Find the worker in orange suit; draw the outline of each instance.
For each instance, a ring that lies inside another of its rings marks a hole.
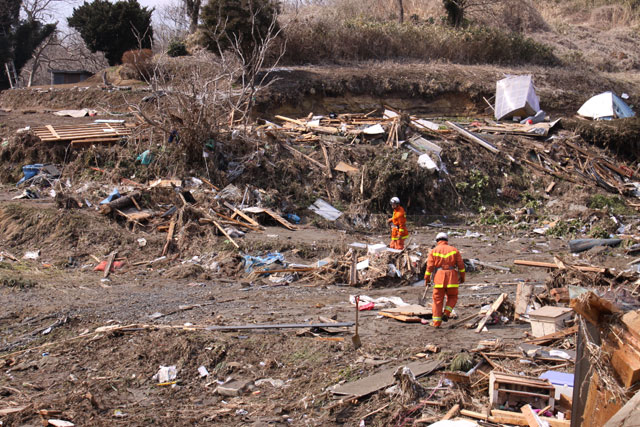
[[[425,276],[425,287],[433,280],[432,326],[436,327],[440,327],[443,320],[448,320],[458,300],[458,285],[465,282],[465,266],[460,252],[454,247],[449,245],[447,233],[442,232],[437,234],[436,239],[436,246],[431,251],[428,256],[427,265]],[[443,312],[443,306],[445,302],[446,295],[446,305]]]
[[[400,201],[398,197],[393,197],[390,202],[394,212],[392,217],[387,222],[391,224],[392,228],[391,235],[391,242],[389,247],[393,249],[404,249],[405,240],[410,236],[406,226],[406,216],[405,211],[401,205],[400,207]]]

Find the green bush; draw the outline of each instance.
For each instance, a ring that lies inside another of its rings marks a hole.
[[[167,51],[167,56],[173,57],[188,56],[189,54],[186,47],[185,43],[181,40],[174,40],[169,43]]]
[[[559,61],[550,47],[537,42],[518,33],[511,33],[485,27],[454,28],[444,25],[435,25],[428,22],[406,22],[402,24],[395,22],[385,22],[368,19],[353,19],[338,21],[318,17],[291,22],[286,29],[287,49],[281,62],[289,64],[328,63],[369,60],[405,59],[426,60],[444,60],[465,64],[493,63],[507,65],[533,64],[538,65],[558,65]]]
[[[209,0],[203,8],[200,15],[205,45],[211,52],[218,53],[219,48],[226,49],[236,44],[244,56],[250,55],[256,45],[260,43],[267,36],[277,14],[278,10],[276,4],[270,0]],[[277,23],[273,30],[277,30]]]

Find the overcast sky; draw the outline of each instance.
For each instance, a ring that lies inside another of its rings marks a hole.
[[[55,16],[59,23],[60,27],[67,28],[66,19],[71,15],[73,8],[82,5],[85,1],[71,0],[68,3],[62,2],[56,4]],[[156,10],[152,16],[154,19],[158,9],[166,5],[176,2],[176,0],[137,0],[141,5],[150,8],[155,8]],[[92,1],[88,1],[89,3]]]

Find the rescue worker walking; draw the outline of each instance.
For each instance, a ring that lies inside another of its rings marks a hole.
[[[432,316],[432,326],[437,327],[441,326],[442,320],[446,321],[451,314],[456,304],[458,297],[458,290],[459,284],[464,283],[466,274],[463,260],[459,251],[455,247],[448,245],[448,237],[447,233],[442,232],[437,234],[436,239],[436,246],[431,251],[428,256],[427,265],[425,276],[425,286],[428,286],[432,278],[434,286],[433,293]],[[446,305],[443,310],[446,295]]]
[[[391,233],[391,242],[389,247],[393,249],[404,249],[404,242],[409,237],[409,233],[406,227],[406,216],[405,211],[401,205],[400,207],[400,201],[398,197],[393,197],[390,202],[393,209],[394,210],[393,215],[387,222],[391,224],[392,228]]]

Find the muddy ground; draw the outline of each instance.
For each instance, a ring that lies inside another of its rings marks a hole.
[[[350,243],[388,243],[385,204],[387,187],[370,196],[374,215],[357,228],[344,221],[338,225],[317,220],[307,208],[307,197],[328,181],[304,164],[284,158],[278,166],[289,164],[291,176],[261,164],[240,179],[238,186],[254,186],[314,184],[275,192],[303,217],[303,225],[294,232],[269,221],[263,233],[251,232],[239,240],[242,248],[237,252],[226,239],[205,228],[188,227],[181,245],[164,261],[150,263],[162,253],[166,232],[132,227],[120,219],[101,215],[93,208],[68,209],[50,200],[11,200],[23,190],[14,186],[21,163],[8,153],[2,165],[4,185],[0,194],[0,250],[16,256],[17,262],[4,255],[0,267],[0,408],[23,408],[0,419],[4,425],[40,426],[42,418],[60,418],[82,425],[358,425],[405,425],[422,416],[437,420],[455,401],[479,410],[489,401],[486,389],[437,389],[430,398],[444,406],[413,409],[405,401],[381,392],[355,402],[337,402],[327,388],[418,359],[441,360],[446,368],[456,354],[474,349],[479,341],[500,338],[510,350],[531,332],[528,324],[491,325],[481,334],[449,322],[440,330],[378,317],[377,311],[360,312],[360,331],[363,347],[355,351],[351,343],[352,327],[311,335],[308,328],[233,332],[207,331],[208,326],[317,322],[320,317],[352,322],[356,316],[349,295],[396,296],[411,304],[417,302],[423,291],[422,283],[387,280],[379,286],[351,287],[339,280],[299,280],[283,286],[244,273],[237,253],[256,255],[279,250],[288,260],[310,265],[326,257],[344,257]],[[552,262],[555,255],[572,262],[582,261],[621,270],[629,269],[625,247],[593,249],[575,257],[568,252],[567,241],[570,236],[586,237],[589,227],[558,237],[532,232],[546,224],[579,218],[585,227],[611,217],[611,209],[587,207],[593,195],[604,193],[601,189],[559,181],[552,195],[543,193],[552,178],[501,166],[498,159],[465,142],[442,141],[454,179],[473,167],[493,174],[485,206],[458,206],[450,188],[415,199],[409,215],[413,251],[427,253],[437,232],[447,229],[463,256],[508,268],[509,272],[490,268],[468,273],[456,310],[459,318],[468,317],[506,291],[513,302],[517,282],[535,283],[541,293],[548,278],[547,270],[513,265],[514,258]],[[387,79],[388,66],[374,66],[364,77],[353,68],[336,73],[316,68],[297,70],[303,77],[279,81],[261,108],[272,102],[269,114],[286,113],[298,118],[313,112],[367,111],[391,100],[405,110],[438,116],[483,114],[483,96],[491,95],[496,76],[511,70],[436,65],[396,67],[396,76]],[[49,114],[56,109],[101,106],[101,113],[126,113],[121,93],[107,93],[95,88],[85,91],[68,89],[59,93],[17,91],[3,93],[1,137],[9,138],[22,127],[71,122]],[[98,163],[76,161],[63,175],[74,182],[65,194],[96,203],[124,178],[143,180],[135,166],[116,168],[130,153],[118,146],[102,151],[87,151]],[[586,91],[599,91],[602,85],[633,93],[638,78],[604,73],[592,80],[558,70],[539,70],[541,90],[551,110],[571,115]],[[260,383],[242,396],[228,397],[214,393],[218,384],[231,378]],[[126,263],[107,278],[92,269],[114,249]],[[496,185],[519,183],[523,197],[494,201]],[[177,366],[176,383],[162,386],[152,378],[161,366]],[[638,223],[637,211],[626,206],[615,219],[631,226],[626,232],[635,237]],[[505,358],[499,362],[512,372],[543,372],[545,365],[525,365]],[[333,163],[347,155],[364,160],[376,149],[369,146],[347,153],[331,148]],[[195,191],[198,208],[212,207],[212,192]],[[438,371],[421,381],[429,388],[439,384],[443,375]],[[38,260],[22,259],[25,252],[41,250]],[[520,152],[516,139],[504,138],[500,141]],[[115,173],[90,171],[89,166],[118,169]],[[222,268],[210,270],[201,265],[215,259]],[[340,185],[357,187],[359,182],[346,177]],[[436,354],[426,352],[428,344],[441,347]],[[210,375],[201,377],[197,369],[203,365]],[[166,204],[168,194],[152,194]],[[521,213],[533,205],[535,214]],[[89,190],[74,192],[86,183]],[[335,195],[329,181],[326,192]]]
[[[2,247],[20,255],[23,250],[42,249],[39,261],[0,262],[0,274],[4,279],[0,288],[3,374],[0,383],[2,405],[30,405],[25,411],[4,418],[5,425],[39,425],[38,410],[62,411],[56,417],[73,421],[77,425],[213,424],[230,425],[353,425],[370,412],[390,403],[388,409],[366,419],[366,425],[390,425],[408,414],[396,398],[379,393],[354,405],[336,405],[327,388],[338,383],[362,378],[384,368],[411,361],[431,343],[441,347],[441,352],[426,357],[448,363],[457,352],[473,349],[479,340],[501,338],[508,347],[520,343],[530,330],[529,324],[496,325],[480,335],[464,327],[436,329],[418,324],[408,324],[378,317],[376,311],[360,312],[360,334],[364,347],[355,351],[351,344],[352,327],[338,332],[339,342],[299,335],[304,329],[256,331],[216,332],[199,329],[206,326],[314,322],[322,316],[342,321],[354,321],[354,309],[348,295],[397,296],[410,303],[416,303],[423,290],[422,285],[363,289],[327,284],[272,286],[222,276],[210,277],[194,274],[177,280],[167,277],[168,265],[154,268],[131,267],[102,281],[102,273],[92,271],[94,262],[87,254],[74,253],[69,263],[64,234],[55,241],[39,242],[35,237],[21,245],[3,238]],[[458,224],[446,228],[452,233],[451,243],[459,247],[465,258],[475,258],[512,269],[507,273],[488,269],[470,273],[460,292],[459,316],[464,318],[506,291],[513,301],[517,281],[545,284],[546,270],[514,266],[513,259],[550,260],[554,254],[572,259],[563,240],[505,229]],[[326,248],[356,241],[386,241],[386,234],[347,233],[310,228],[294,231],[274,226],[261,233],[248,234],[247,243],[269,239],[293,241],[296,248],[317,254],[308,263],[331,253]],[[110,250],[99,241],[113,234],[125,243],[140,236],[89,212],[90,218],[74,241],[89,240],[82,249],[90,248],[99,258]],[[266,378],[284,381],[276,387],[266,382],[241,397],[221,397],[214,393],[217,383],[230,377],[255,381]],[[627,259],[621,248],[588,253],[584,258],[622,267]],[[153,329],[95,332],[98,327],[130,324],[195,326],[177,330]],[[177,385],[161,387],[152,378],[160,366],[177,365]],[[438,228],[413,228],[411,242],[427,250]],[[128,255],[129,262],[157,257],[157,247],[150,245]],[[20,208],[57,211],[55,206],[25,200]],[[432,386],[441,379],[437,372],[423,382]],[[438,391],[433,400],[449,399],[450,391]],[[211,375],[202,379],[196,369],[204,365]],[[464,238],[467,230],[483,234],[478,238]],[[12,204],[4,198],[2,209],[4,213]],[[196,307],[182,311],[179,307],[192,305]],[[466,397],[483,401],[483,395]],[[94,230],[99,223],[107,230]],[[75,215],[61,221],[77,220]],[[153,313],[165,314],[155,320]]]

